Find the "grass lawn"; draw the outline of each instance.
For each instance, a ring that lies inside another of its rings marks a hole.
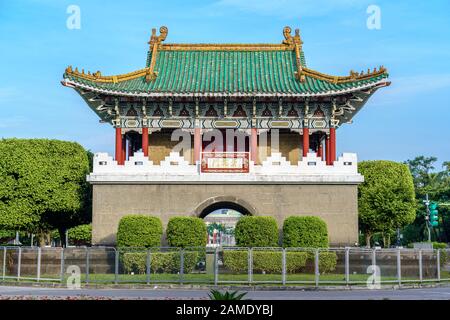
[[[164,283],[202,284],[214,284],[214,275],[203,273],[192,273],[181,276],[179,274],[159,273],[149,275],[149,284]],[[301,274],[286,274],[286,285],[315,285],[315,274],[303,273]],[[248,274],[218,274],[218,284],[249,284],[248,278]],[[281,274],[252,274],[253,284],[282,284],[282,278]],[[126,284],[146,284],[148,279],[147,274],[119,274],[116,282]],[[333,274],[324,274],[319,276],[319,285],[340,284],[345,284],[345,275],[341,274]],[[108,284],[114,284],[117,277],[113,274],[89,274],[88,281],[91,284],[97,283]],[[365,284],[369,276],[368,274],[350,274],[350,283]],[[40,282],[59,282],[59,275],[41,275],[41,279],[48,278]],[[417,277],[402,277],[402,282],[415,283],[419,283],[418,275]],[[382,276],[380,281],[390,283],[397,283],[396,277]],[[442,281],[450,281],[450,272],[446,271],[441,271],[441,277]],[[81,284],[86,283],[87,278],[86,274],[81,274]],[[36,280],[26,279],[27,275],[21,275],[23,283]],[[16,282],[17,278],[4,279],[4,280]],[[66,282],[69,275],[65,275],[64,283]],[[37,275],[28,275],[32,279]],[[0,281],[2,280],[0,275]]]

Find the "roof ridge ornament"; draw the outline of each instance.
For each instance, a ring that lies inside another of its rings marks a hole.
[[[157,76],[157,72],[154,71],[154,70],[156,63],[157,51],[161,44],[166,38],[168,34],[168,28],[165,26],[161,26],[159,30],[161,35],[157,36],[156,34],[156,30],[154,27],[152,30],[152,34],[150,39],[148,43],[150,46],[151,56],[151,60],[150,65],[145,78],[146,82],[149,82],[155,80]]]
[[[283,44],[286,44],[290,46],[293,46],[295,52],[296,58],[297,72],[296,70],[295,74],[296,79],[303,83],[306,80],[304,74],[303,75],[303,70],[301,62],[301,55],[302,45],[303,43],[300,36],[300,32],[299,28],[295,29],[295,34],[293,37],[291,34],[292,29],[288,26],[283,27],[283,34],[285,38],[285,40],[283,40]]]

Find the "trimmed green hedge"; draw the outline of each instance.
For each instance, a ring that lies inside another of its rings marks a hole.
[[[433,249],[446,249],[447,247],[447,243],[441,242],[432,242]]]
[[[292,216],[284,219],[283,230],[283,247],[316,248],[325,248],[329,246],[327,225],[321,218],[312,216]]]
[[[246,247],[274,247],[278,246],[278,227],[276,221],[273,217],[265,216],[245,216],[240,218],[235,227],[235,237],[237,246]]]
[[[181,255],[179,251],[175,251],[171,252],[151,252],[150,271],[153,273],[176,273],[180,272],[181,259]],[[125,273],[129,273],[133,272],[139,274],[145,274],[146,270],[147,252],[125,252],[121,254],[122,260],[122,266]],[[198,260],[199,253],[192,251],[184,251],[184,273],[191,273],[195,267]]]
[[[203,219],[195,217],[174,217],[169,220],[167,227],[166,233],[167,239],[169,246],[174,247],[179,247],[183,248],[192,247],[205,247],[207,240],[207,231],[205,223]]]
[[[319,270],[320,274],[325,274],[333,271],[336,269],[337,261],[337,254],[334,252],[320,252],[319,257]]]
[[[282,251],[267,251],[253,250],[252,254],[253,260],[253,272],[261,272],[277,274],[282,274]],[[223,253],[223,261],[225,268],[233,272],[248,272],[248,250],[225,250]],[[286,273],[292,273],[299,272],[306,264],[308,255],[307,252],[286,252]]]
[[[69,244],[82,245],[89,245],[91,244],[92,234],[92,225],[90,224],[86,224],[82,225],[79,225],[75,227],[68,229],[68,232]]]
[[[446,265],[448,260],[448,254],[446,250],[441,250],[440,253],[440,266],[442,267]],[[437,242],[433,242],[433,249],[447,249],[447,243]]]
[[[119,223],[117,235],[117,247],[156,247],[160,246],[163,231],[162,224],[159,218],[150,216],[140,215],[130,215],[122,217]]]

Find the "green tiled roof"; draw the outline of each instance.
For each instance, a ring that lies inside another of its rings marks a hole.
[[[98,81],[91,76],[69,70],[64,75],[65,81],[77,86],[83,87],[88,89],[105,91],[117,94],[124,93],[133,94],[144,93],[214,94],[218,93],[227,94],[319,94],[347,90],[377,83],[389,76],[384,68],[363,76],[356,74],[356,77],[342,81],[342,79],[334,81],[331,76],[322,77],[321,74],[306,68],[305,59],[302,50],[300,54],[301,67],[304,71],[304,81],[300,81],[296,76],[297,66],[295,50],[198,50],[194,49],[168,50],[163,49],[157,51],[154,69],[156,76],[155,80],[146,81],[145,71],[150,68],[151,52],[147,58],[147,68],[130,77],[120,76],[113,81]]]

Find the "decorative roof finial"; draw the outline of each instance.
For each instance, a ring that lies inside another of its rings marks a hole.
[[[156,28],[152,28],[152,34],[150,39],[148,43],[151,46],[156,43],[159,44],[165,40],[168,34],[168,28],[165,26],[161,26],[159,30],[160,31],[160,35],[158,37],[156,34]]]
[[[165,26],[161,26],[159,30],[161,35],[157,36],[156,35],[156,30],[154,27],[152,30],[152,34],[149,42],[150,46],[151,55],[151,59],[149,67],[146,73],[146,82],[149,82],[155,80],[157,76],[157,73],[154,69],[155,67],[158,48],[160,45],[166,38],[168,34],[168,28]]]
[[[291,28],[289,26],[285,26],[283,29],[283,33],[285,40],[283,40],[282,44],[292,45],[294,43],[293,38],[291,34]]]

